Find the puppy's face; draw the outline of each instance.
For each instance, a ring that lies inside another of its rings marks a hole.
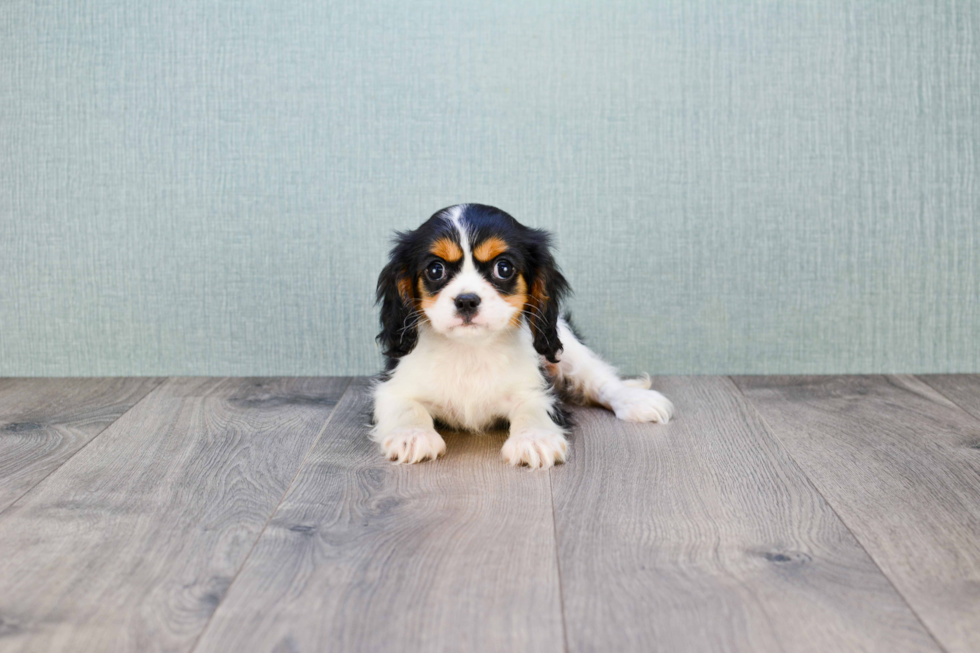
[[[527,252],[514,228],[500,219],[481,225],[483,229],[474,229],[454,213],[441,227],[424,237],[427,244],[416,273],[418,307],[434,330],[452,338],[472,339],[519,326],[521,316],[528,302],[527,269]]]
[[[415,231],[400,234],[389,263],[379,280],[378,295],[382,305],[382,332],[379,338],[396,357],[411,351],[416,335],[412,330],[421,322],[427,322],[434,331],[453,339],[474,341],[520,327],[522,318],[528,321],[538,341],[538,332],[549,328],[549,319],[557,320],[557,301],[567,288],[550,255],[548,234],[522,225],[509,215],[492,207],[471,204],[454,206],[438,212]]]

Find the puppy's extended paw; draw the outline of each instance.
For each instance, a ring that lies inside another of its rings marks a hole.
[[[651,422],[668,423],[674,412],[673,404],[663,395],[653,390],[624,386],[610,399],[610,406],[618,418],[625,421],[640,422]]]
[[[502,456],[507,463],[514,466],[524,464],[531,468],[549,468],[558,463],[564,462],[567,450],[567,441],[561,433],[543,429],[525,428],[511,433],[501,450]]]
[[[394,430],[381,440],[381,447],[387,459],[400,463],[417,463],[427,459],[435,459],[446,452],[446,445],[442,437],[434,429],[418,428],[400,428]]]

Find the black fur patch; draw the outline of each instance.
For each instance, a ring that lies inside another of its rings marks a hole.
[[[555,424],[564,429],[568,429],[574,426],[574,415],[565,403],[559,399],[554,405],[549,413],[549,415]]]

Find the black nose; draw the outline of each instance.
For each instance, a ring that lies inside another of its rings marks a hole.
[[[475,314],[480,303],[481,303],[481,299],[476,293],[465,293],[457,296],[454,301],[457,311],[464,316],[471,316]]]

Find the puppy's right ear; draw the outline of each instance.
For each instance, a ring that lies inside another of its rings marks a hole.
[[[407,267],[405,247],[406,234],[399,234],[398,244],[392,249],[390,262],[383,268],[377,283],[377,302],[381,307],[380,318],[381,330],[376,339],[381,346],[385,356],[392,358],[400,358],[413,351],[418,339],[417,323],[419,316],[415,304],[414,288]]]

